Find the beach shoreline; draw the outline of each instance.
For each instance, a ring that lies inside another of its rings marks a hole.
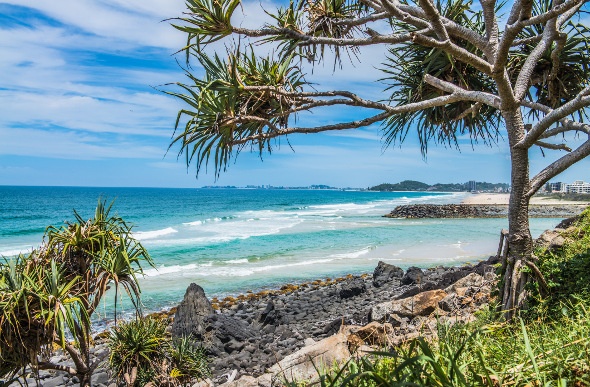
[[[510,193],[477,193],[466,196],[461,200],[460,204],[481,205],[508,205],[509,203]],[[588,201],[581,201],[561,200],[547,197],[535,196],[530,199],[530,205],[590,205],[590,196]]]

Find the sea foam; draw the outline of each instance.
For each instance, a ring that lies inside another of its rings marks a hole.
[[[177,230],[171,227],[166,227],[168,228],[158,230],[150,231],[142,231],[134,232],[133,235],[135,238],[141,241],[146,240],[153,239],[166,235],[173,234],[178,232]]]

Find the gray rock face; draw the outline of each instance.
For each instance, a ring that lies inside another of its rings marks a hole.
[[[203,289],[195,283],[191,283],[187,289],[183,300],[177,309],[172,327],[172,336],[176,337],[194,335],[201,338],[205,332],[204,319],[214,312],[210,302],[207,298]]]
[[[389,282],[394,281],[393,286],[399,286],[401,278],[403,277],[404,273],[403,269],[396,266],[385,263],[386,262],[379,261],[378,265],[375,269],[373,275],[373,287],[380,287]]]
[[[409,285],[418,283],[422,283],[422,279],[424,275],[424,274],[421,268],[415,267],[413,266],[409,268],[408,269],[405,274],[401,279],[401,283],[405,285]]]
[[[268,324],[275,326],[280,325],[282,321],[282,317],[280,313],[276,308],[274,304],[271,299],[268,303],[264,311],[263,311],[258,319],[259,323],[261,323],[263,327]]]
[[[242,350],[250,340],[256,341],[257,336],[259,336],[259,332],[254,329],[242,320],[221,314],[211,314],[204,320],[205,330],[205,345],[210,353],[214,355],[218,355],[224,352],[228,354]]]
[[[339,294],[341,299],[345,299],[357,296],[361,294],[366,292],[366,288],[365,281],[361,278],[355,278],[343,284],[340,290]]]

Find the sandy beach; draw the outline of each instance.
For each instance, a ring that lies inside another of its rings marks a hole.
[[[482,205],[491,204],[495,205],[508,204],[510,195],[507,193],[479,193],[464,197],[461,204],[473,204]],[[585,202],[581,201],[575,201],[561,200],[545,197],[538,197],[536,196],[531,199],[530,204],[543,205],[563,205],[567,204],[578,205],[590,205],[590,194],[589,196],[589,200]]]

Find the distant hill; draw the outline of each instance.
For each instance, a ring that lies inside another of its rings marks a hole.
[[[431,185],[422,182],[410,180],[406,180],[401,182],[393,184],[386,183],[367,188],[371,191],[420,191],[443,192],[466,192],[470,191],[469,183],[438,183]],[[508,191],[509,185],[504,183],[476,182],[476,191],[486,191],[491,192],[500,191],[504,192]]]
[[[406,180],[399,183],[393,184],[382,184],[369,188],[369,190],[376,191],[426,191],[430,186],[427,184],[421,182],[409,180]]]

